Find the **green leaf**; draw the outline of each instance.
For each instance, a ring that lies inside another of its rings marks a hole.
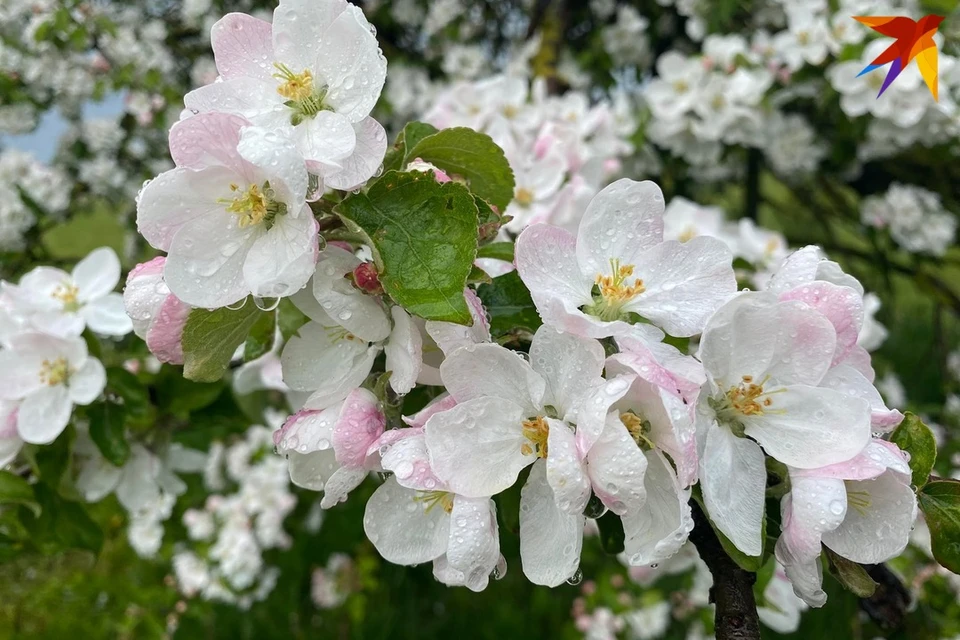
[[[388,150],[384,159],[384,171],[403,171],[410,159],[407,152],[415,146],[424,138],[437,132],[436,128],[431,125],[420,122],[409,122],[398,136],[392,148]]]
[[[923,487],[927,481],[935,463],[937,454],[936,442],[932,432],[916,414],[907,412],[903,420],[890,437],[890,441],[910,455],[909,465],[912,472],[912,482],[918,489]]]
[[[472,197],[463,186],[453,182],[440,184],[430,175],[418,172],[402,173],[391,171],[373,185],[367,193],[352,194],[338,205],[336,211],[349,225],[353,225],[368,236],[383,287],[393,300],[412,313],[425,319],[470,324],[471,318],[463,293],[477,250],[477,209]]]
[[[611,555],[615,555],[624,551],[624,547],[625,534],[620,517],[611,511],[607,511],[605,514],[596,520],[599,530],[601,545],[605,553]]]
[[[104,246],[112,247],[119,256],[123,256],[124,240],[126,232],[114,210],[105,203],[101,203],[94,212],[77,213],[64,222],[53,226],[42,235],[41,242],[52,258],[63,260],[80,260],[95,249]]]
[[[0,471],[0,504],[18,504],[23,505],[33,511],[34,515],[38,516],[41,508],[35,498],[33,487],[23,478],[7,471]]]
[[[289,298],[282,298],[277,310],[278,318],[277,322],[283,340],[289,340],[302,326],[306,324],[309,320],[294,304]]]
[[[226,383],[222,380],[210,383],[201,383],[188,380],[183,377],[178,370],[172,367],[164,367],[156,384],[157,400],[158,407],[165,411],[180,417],[187,418],[190,413],[206,407],[213,403],[221,395]]]
[[[764,595],[767,587],[773,578],[776,572],[777,564],[775,558],[771,555],[757,573],[756,581],[754,582],[753,589],[756,602],[758,607],[762,607],[768,604]]]
[[[829,561],[829,571],[845,588],[861,598],[867,598],[873,595],[878,585],[860,564],[847,559],[837,554],[828,547],[822,546]]]
[[[941,565],[955,573],[960,574],[960,481],[952,480],[932,480],[926,484],[918,494],[920,507],[924,513],[931,536],[931,544],[934,557]]]
[[[407,159],[419,158],[436,166],[452,175],[459,175],[466,179],[472,192],[488,201],[502,212],[512,200],[515,184],[513,172],[501,148],[487,135],[465,127],[456,127],[442,130],[421,140],[412,148],[408,146]]]
[[[44,481],[49,486],[56,487],[61,494],[70,497],[77,496],[76,491],[71,482],[72,454],[76,433],[75,429],[71,423],[67,427],[53,443],[46,445],[26,445],[22,450],[23,457],[30,463],[33,473]]]
[[[491,258],[513,263],[514,257],[514,243],[510,242],[497,242],[481,246],[478,251],[478,258]]]
[[[275,312],[267,312],[262,314],[252,327],[246,341],[244,349],[244,361],[247,362],[257,359],[269,351],[272,346],[274,341],[278,314]]]
[[[496,238],[502,225],[511,219],[509,216],[505,218],[499,213],[484,199],[478,196],[474,195],[475,204],[478,206],[479,236],[479,240],[481,244],[486,243]]]
[[[484,305],[490,318],[491,332],[494,337],[514,334],[518,330],[534,332],[539,328],[542,322],[529,292],[517,273],[514,271],[493,279],[493,283],[481,285],[477,288],[477,293]]]
[[[466,282],[471,285],[482,284],[490,284],[494,281],[487,273],[478,267],[474,266],[471,270]]]
[[[199,382],[213,382],[219,380],[224,374],[235,351],[246,339],[251,329],[263,312],[248,299],[242,308],[234,310],[225,307],[214,310],[196,308],[191,311],[183,331],[182,344],[184,355],[184,377]]]
[[[43,554],[53,554],[68,548],[82,548],[98,553],[103,543],[103,533],[95,521],[91,518],[82,504],[64,499],[46,484],[41,483],[34,486],[37,499],[42,508],[38,515],[21,510],[21,521],[25,529],[30,532],[30,543]]]
[[[129,445],[125,438],[124,428],[125,424],[125,408],[121,405],[107,401],[97,403],[88,408],[88,414],[90,424],[89,431],[91,438],[97,446],[102,455],[115,466],[119,467],[123,465],[129,457],[130,451]]]
[[[106,372],[107,378],[106,387],[108,394],[112,394],[122,399],[127,418],[140,424],[147,422],[152,423],[153,409],[147,387],[132,373],[121,367],[109,367]]]

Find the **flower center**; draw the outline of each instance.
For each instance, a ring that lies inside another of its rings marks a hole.
[[[294,127],[304,120],[313,117],[322,110],[332,110],[324,101],[328,92],[327,85],[315,86],[312,74],[309,70],[304,70],[300,73],[295,73],[286,65],[274,62],[274,67],[279,71],[272,76],[282,82],[277,89],[277,93],[287,99],[286,105],[292,109],[291,123]]]
[[[537,417],[522,421],[523,434],[529,442],[521,444],[521,453],[524,455],[530,455],[534,454],[540,458],[546,458],[548,447],[547,443],[549,431],[549,426],[543,416],[537,416]]]
[[[641,449],[649,450],[654,448],[654,444],[646,435],[651,429],[651,423],[632,411],[627,411],[620,414],[620,420],[627,430],[633,439]]]
[[[720,94],[716,94],[712,99],[710,104],[713,109],[718,111],[724,108],[726,104],[726,100],[724,96]]]
[[[862,516],[866,516],[866,512],[872,503],[870,494],[864,491],[851,491],[847,490],[847,505],[852,507]]]
[[[502,113],[507,119],[511,119],[517,116],[520,110],[514,105],[505,105],[502,109]]]
[[[80,305],[77,298],[79,292],[77,287],[70,283],[66,282],[58,285],[51,295],[55,299],[59,300],[63,305],[64,311],[71,312],[79,311]]]
[[[242,191],[238,184],[230,184],[230,191],[240,194],[231,199],[227,198],[218,199],[218,203],[225,205],[228,212],[233,213],[239,216],[238,227],[245,228],[265,221],[269,229],[277,216],[286,214],[287,210],[286,204],[275,200],[275,193],[268,182],[264,182],[262,187],[255,184],[249,185],[247,189]]]
[[[339,342],[341,340],[353,341],[355,340],[360,341],[357,337],[339,325],[329,326],[324,328],[328,336],[333,343]]]
[[[515,195],[515,199],[517,203],[525,207],[530,205],[533,201],[535,196],[532,191],[523,187],[521,187],[516,190]]]
[[[682,80],[677,80],[672,83],[673,88],[676,93],[681,94],[686,93],[689,89],[688,83]]]
[[[683,243],[687,242],[697,236],[696,229],[692,226],[687,226],[683,231],[678,237],[679,242]]]
[[[67,360],[61,356],[52,361],[46,359],[42,361],[40,369],[39,376],[41,383],[50,386],[55,386],[63,383],[68,379],[71,372]]]
[[[454,497],[452,493],[443,491],[420,491],[413,499],[426,505],[425,512],[428,513],[435,507],[439,505],[447,514],[451,513],[453,506]]]
[[[810,41],[810,36],[809,32],[805,31],[800,31],[797,36],[799,44],[806,46]]]
[[[621,319],[621,310],[624,305],[645,291],[643,280],[639,278],[631,278],[634,272],[634,265],[621,265],[618,259],[610,259],[611,275],[597,274],[595,281],[595,287],[594,302],[584,307],[583,311],[607,321]]]
[[[764,409],[772,406],[772,399],[768,397],[764,398],[764,385],[768,378],[766,378],[758,384],[753,382],[753,377],[749,375],[743,375],[740,383],[727,391],[726,396],[732,408],[743,415],[764,415]]]

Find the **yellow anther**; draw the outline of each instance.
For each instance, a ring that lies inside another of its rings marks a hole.
[[[273,74],[273,77],[284,82],[277,89],[277,93],[283,97],[293,101],[298,102],[305,100],[313,95],[314,88],[312,75],[309,70],[305,70],[296,75],[289,67],[280,63],[274,63],[274,67],[278,69],[278,73]]]
[[[646,435],[650,428],[650,423],[646,421],[640,416],[631,411],[620,412],[620,420],[638,446],[650,449],[654,448],[654,444]]]
[[[51,297],[58,300],[62,303],[65,310],[70,311],[75,311],[79,309],[78,295],[79,293],[78,288],[74,285],[67,282],[57,286],[55,290],[51,293]]]
[[[678,239],[679,242],[683,243],[687,242],[697,236],[696,229],[692,226],[688,226],[679,234]]]
[[[529,206],[533,201],[535,196],[532,191],[523,187],[521,187],[516,190],[515,195],[515,199],[517,203],[523,206]]]
[[[672,83],[672,87],[676,93],[684,93],[688,91],[689,87],[688,83],[683,80],[677,80]]]
[[[722,109],[726,104],[726,98],[720,94],[715,94],[711,101],[711,107],[716,110]]]
[[[619,260],[610,260],[612,275],[597,274],[595,282],[601,295],[607,303],[625,303],[646,290],[642,280],[636,277],[631,285],[626,281],[634,272],[634,265],[620,265]]]
[[[535,455],[540,458],[547,457],[549,426],[543,416],[537,416],[537,417],[522,421],[523,434],[529,442],[521,444],[521,452],[525,455]]]
[[[506,118],[511,119],[517,116],[519,112],[518,106],[510,105],[506,105],[501,109],[502,113]]]
[[[427,514],[435,507],[439,505],[447,514],[451,513],[453,506],[453,494],[445,491],[419,491],[413,500],[427,504],[425,511]]]
[[[749,416],[762,415],[772,406],[773,402],[769,395],[783,391],[783,389],[765,392],[764,387],[770,376],[765,377],[760,383],[754,383],[752,375],[744,375],[739,384],[730,388],[726,394],[730,407],[740,414]]]
[[[251,184],[245,191],[231,200],[225,198],[217,201],[225,205],[228,212],[236,214],[240,217],[238,225],[243,228],[262,222],[267,215],[269,202],[266,196],[257,184]],[[240,186],[231,183],[230,188],[233,192],[241,191]]]
[[[39,376],[41,383],[50,386],[61,384],[67,380],[71,372],[67,361],[64,357],[59,357],[52,361],[46,359],[42,361]]]

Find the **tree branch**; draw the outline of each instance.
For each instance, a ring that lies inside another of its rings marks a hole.
[[[759,620],[753,590],[756,575],[743,570],[725,553],[706,515],[696,501],[690,501],[695,524],[690,539],[696,546],[701,557],[710,569],[714,582],[710,592],[710,599],[716,605],[715,622],[715,635],[718,640],[760,640]]]
[[[896,630],[902,627],[910,601],[909,593],[900,580],[892,571],[883,564],[876,565],[864,565],[864,569],[877,584],[876,590],[872,596],[860,599],[860,606],[881,629],[888,632]]]

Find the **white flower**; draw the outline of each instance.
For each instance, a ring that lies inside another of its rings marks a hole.
[[[137,222],[140,233],[156,248],[169,251],[163,272],[166,284],[175,296],[189,305],[213,308],[235,303],[250,294],[263,297],[285,297],[303,288],[312,273],[317,253],[317,224],[305,200],[308,179],[303,160],[290,141],[273,132],[254,127],[240,117],[221,114],[201,114],[175,124],[170,133],[170,150],[178,166],[147,183],[139,196]]]
[[[88,356],[87,344],[81,338],[61,338],[39,333],[30,332],[17,335],[10,340],[9,349],[0,350],[0,399],[21,401],[17,416],[17,431],[24,441],[36,444],[46,444],[56,439],[69,422],[73,406],[89,404],[100,395],[106,383],[105,370],[99,360]]]
[[[78,336],[86,326],[96,333],[121,337],[132,330],[132,324],[125,312],[121,295],[113,291],[120,278],[120,262],[112,249],[104,247],[95,250],[77,264],[70,274],[52,267],[37,267],[22,277],[17,286],[5,282],[0,285],[0,295],[10,300],[13,312],[25,318],[28,326],[53,336],[64,337]]]

